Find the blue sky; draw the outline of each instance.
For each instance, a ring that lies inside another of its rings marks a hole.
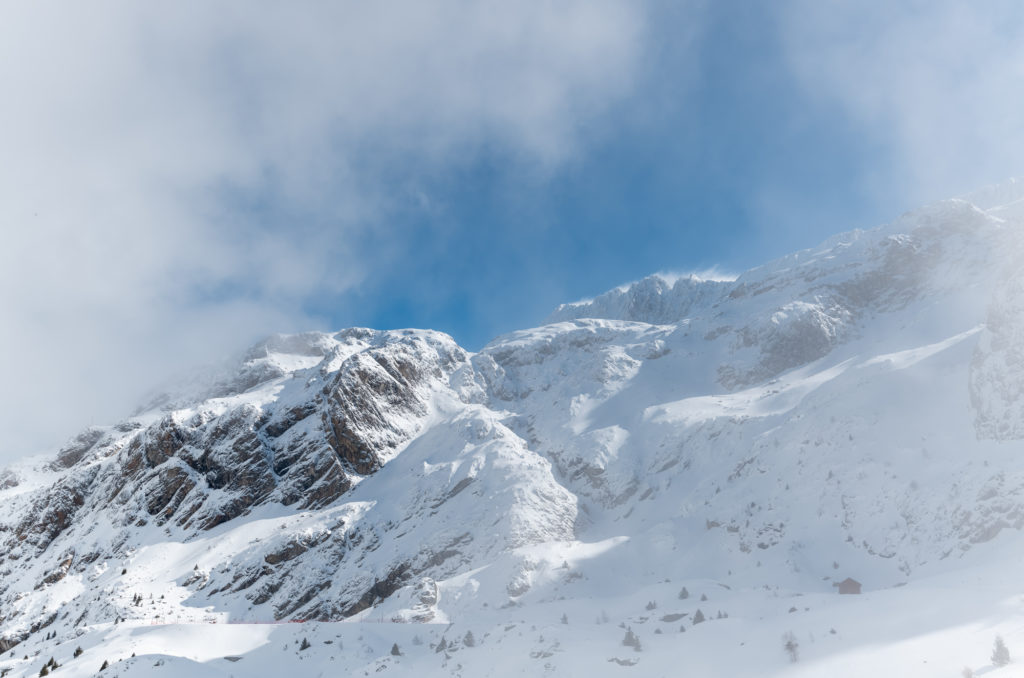
[[[886,148],[835,108],[806,95],[789,69],[767,5],[720,2],[701,12],[704,28],[692,43],[672,41],[688,15],[679,10],[647,37],[657,46],[637,81],[635,95],[621,100],[592,124],[597,128],[579,157],[541,176],[498,152],[477,154],[471,161],[428,182],[428,193],[442,207],[429,213],[413,208],[397,217],[409,241],[391,264],[339,299],[314,299],[310,311],[330,319],[334,326],[357,324],[379,327],[434,327],[452,334],[465,345],[476,349],[498,333],[536,324],[559,303],[589,296],[660,270],[698,271],[713,268],[735,273],[850,228],[875,225],[914,205],[917,195],[866,196],[861,175],[888,161]],[[774,192],[780,202],[792,205],[792,214],[770,214],[756,203],[764,191]]]
[[[739,271],[852,228],[878,225],[913,207],[1017,175],[1024,152],[1019,92],[1024,91],[1024,7],[1014,0],[973,5],[950,0],[869,2],[804,0],[577,0],[522,2],[305,0],[287,5],[236,0],[213,3],[188,0],[159,8],[122,0],[105,0],[89,8],[15,2],[0,25],[0,137],[1,315],[0,368],[14,387],[0,395],[0,461],[52,447],[87,423],[113,421],[131,410],[143,392],[195,365],[215,363],[268,333],[351,326],[435,328],[475,350],[497,334],[540,322],[553,307],[659,271]]]
[[[309,300],[309,311],[334,326],[431,327],[449,332],[467,347],[478,348],[497,334],[540,322],[556,304],[592,295],[660,270],[737,272],[848,229],[878,225],[922,201],[944,197],[942,184],[921,186],[899,176],[898,149],[881,131],[865,124],[836,102],[810,91],[790,62],[785,33],[772,3],[722,2],[691,9],[658,7],[647,33],[643,64],[633,72],[632,90],[588,123],[577,155],[557,167],[543,170],[509,157],[506,148],[477,150],[452,167],[399,173],[394,182],[415,182],[428,193],[435,210],[410,206],[393,216],[406,243],[382,266],[352,290]],[[891,190],[868,186],[866,177],[884,176]]]

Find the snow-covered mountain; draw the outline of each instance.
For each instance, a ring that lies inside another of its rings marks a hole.
[[[912,212],[881,228],[849,233],[726,280],[657,276],[555,310],[545,325],[500,337],[473,354],[439,332],[350,330],[272,337],[222,374],[173,390],[121,423],[85,430],[49,459],[33,459],[0,474],[0,671],[35,676],[51,655],[67,675],[94,675],[104,660],[117,675],[275,675],[292,667],[305,674],[534,675],[703,675],[862,675],[880,668],[897,675],[953,675],[962,665],[985,666],[995,630],[1024,649],[1023,600],[1012,577],[1024,553],[1024,275],[1024,183],[1013,182]],[[863,584],[862,596],[838,596],[835,584],[849,577]]]

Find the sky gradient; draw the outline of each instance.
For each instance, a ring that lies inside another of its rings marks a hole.
[[[108,423],[128,413],[144,391],[188,366],[219,361],[267,333],[362,326],[435,328],[475,350],[499,333],[540,323],[553,307],[659,271],[734,273],[852,228],[875,226],[927,201],[949,197],[1019,174],[1024,145],[1019,92],[1024,91],[1024,12],[1018,3],[892,2],[638,2],[611,0],[507,3],[431,2],[180,3],[156,9],[110,0],[87,8],[15,2],[0,25],[0,151],[0,218],[6,242],[0,253],[1,366],[11,385],[0,399],[0,463],[53,447],[88,423]]]

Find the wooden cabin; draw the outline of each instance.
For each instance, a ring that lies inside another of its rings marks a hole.
[[[839,594],[861,594],[861,583],[851,578],[847,578],[840,582],[833,583],[833,587],[839,588]]]

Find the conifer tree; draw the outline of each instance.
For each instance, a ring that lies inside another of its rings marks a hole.
[[[632,647],[635,651],[640,652],[641,650],[641,644],[639,639],[630,627],[628,628],[622,641],[623,646]]]
[[[1009,652],[1001,636],[996,636],[994,643],[994,648],[991,657],[993,665],[1001,667],[1010,663],[1010,657]]]
[[[784,645],[784,649],[793,663],[797,662],[799,658],[799,647],[796,639],[792,632],[789,632],[783,636]]]

